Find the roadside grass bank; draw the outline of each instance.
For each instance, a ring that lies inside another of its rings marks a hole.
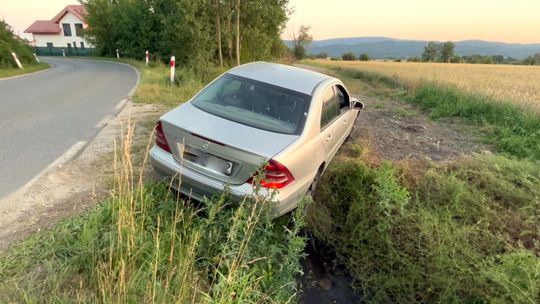
[[[306,63],[327,68],[344,78],[354,81],[359,80],[370,85],[375,95],[402,99],[408,102],[419,105],[422,109],[426,110],[433,119],[447,117],[458,118],[471,125],[477,126],[485,135],[487,142],[494,145],[498,151],[506,155],[521,158],[540,160],[540,115],[535,112],[519,106],[510,102],[500,102],[485,96],[462,92],[455,87],[428,82],[422,83],[412,83],[387,76],[354,68],[345,68],[311,62]]]
[[[11,77],[15,76],[22,75],[39,71],[46,69],[50,67],[48,64],[44,63],[32,63],[34,64],[30,64],[24,65],[24,69],[22,70],[18,68],[1,68],[0,71],[0,80],[3,78]]]
[[[0,302],[33,303],[81,302],[224,303],[294,303],[296,296],[296,277],[300,270],[299,258],[305,246],[305,239],[298,234],[304,225],[300,212],[289,218],[272,220],[268,202],[261,200],[246,200],[240,203],[232,203],[226,194],[196,205],[185,197],[178,197],[163,183],[144,183],[142,171],[134,171],[132,146],[134,130],[131,125],[116,150],[114,161],[114,185],[109,198],[81,216],[63,221],[49,231],[34,236],[16,245],[6,254],[0,257]],[[141,169],[147,160],[147,148]]]
[[[146,103],[159,105],[165,110],[173,108],[189,100],[208,83],[229,69],[228,67],[220,68],[211,64],[198,67],[176,66],[174,82],[170,82],[170,69],[169,65],[159,61],[150,61],[147,67],[144,61],[132,59],[116,59],[108,57],[84,57],[90,59],[103,60],[128,64],[137,69],[140,74],[140,82],[132,98],[135,103]]]
[[[306,219],[308,231],[334,250],[340,262],[345,264],[354,278],[354,285],[367,303],[539,303],[540,297],[540,163],[536,161],[510,159],[495,155],[476,155],[444,163],[408,162],[391,163],[380,159],[365,147],[369,145],[350,144],[345,146],[339,158],[331,164],[322,179]]]

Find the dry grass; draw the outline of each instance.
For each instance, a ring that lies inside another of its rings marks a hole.
[[[509,101],[515,104],[540,112],[540,67],[536,66],[498,65],[468,64],[421,63],[405,62],[383,62],[373,61],[367,62],[347,61],[314,60],[315,63],[372,72],[395,78],[403,85],[413,88],[424,82],[435,82],[439,84],[455,86],[459,89],[469,93],[485,95],[499,101]]]

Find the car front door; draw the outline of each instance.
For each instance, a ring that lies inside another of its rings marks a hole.
[[[335,85],[334,90],[336,93],[339,101],[340,113],[338,118],[338,122],[340,123],[342,130],[338,146],[340,146],[345,140],[351,131],[356,119],[357,112],[352,110],[351,104],[350,97],[348,93],[345,88],[340,85]]]
[[[323,99],[321,115],[320,130],[321,128],[320,139],[324,147],[326,155],[325,160],[327,164],[331,161],[339,148],[341,139],[343,126],[339,121],[340,111],[339,99],[336,93],[334,84],[326,88]]]

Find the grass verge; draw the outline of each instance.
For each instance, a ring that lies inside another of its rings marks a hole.
[[[26,65],[23,70],[16,68],[12,68],[0,69],[0,79],[10,77],[31,73],[39,71],[46,69],[50,67],[48,64],[44,63],[36,63],[34,64]]]
[[[394,78],[356,69],[349,69],[329,66],[325,66],[344,78],[359,80],[368,84],[375,88],[375,92],[383,92],[395,98],[399,98],[418,105],[429,113],[432,118],[436,119],[444,117],[456,117],[471,125],[479,126],[484,133],[488,142],[493,145],[502,153],[520,158],[528,158],[540,161],[540,116],[533,112],[508,102],[507,103],[495,101],[485,96],[463,93],[454,87],[431,83],[414,84],[398,80]]]

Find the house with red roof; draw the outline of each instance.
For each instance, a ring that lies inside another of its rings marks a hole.
[[[33,37],[33,42],[37,50],[41,49],[43,54],[43,50],[48,51],[53,55],[53,49],[56,54],[58,50],[64,49],[67,55],[75,55],[80,53],[87,53],[85,50],[92,47],[82,36],[83,31],[88,26],[85,22],[87,11],[85,5],[68,5],[50,20],[37,20],[25,30],[25,33],[30,33]]]

